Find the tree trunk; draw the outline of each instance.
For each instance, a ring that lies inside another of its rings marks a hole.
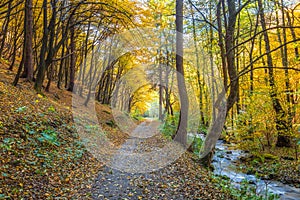
[[[72,92],[74,88],[75,76],[76,57],[76,47],[75,34],[74,19],[73,19],[74,17],[72,16],[70,24],[71,24],[70,33],[70,48],[71,52],[70,63],[70,77],[68,91],[70,91]]]
[[[193,39],[195,51],[196,58],[197,74],[197,80],[199,91],[199,100],[200,118],[200,126],[203,125],[205,125],[205,121],[203,109],[203,86],[201,81],[200,68],[201,68],[200,65],[199,51],[197,43],[196,25],[194,13],[192,6],[191,4],[191,7],[192,18],[193,30]],[[200,130],[200,127],[199,128]]]
[[[32,43],[33,33],[33,15],[32,4],[32,0],[26,0],[25,3],[25,13],[24,32],[24,46],[25,50],[24,61],[24,74],[21,76],[26,78],[28,81],[32,81],[33,79],[34,66],[33,65],[33,47]]]
[[[12,71],[14,67],[16,59],[18,47],[18,40],[21,36],[22,35],[18,33],[19,28],[17,24],[16,24],[14,28],[13,46],[13,50],[11,56],[10,54],[11,60],[10,58],[11,62],[9,69],[10,70]],[[14,22],[17,23],[17,20]]]
[[[163,71],[162,73],[162,64],[163,66],[162,59],[162,54],[160,49],[159,60],[159,86],[158,84],[159,90],[159,120],[163,121],[163,88],[162,83],[163,85],[162,75]]]
[[[13,86],[17,86],[19,79],[21,75],[22,70],[24,65],[24,57],[25,51],[24,53],[25,49],[23,48],[22,54],[22,58],[20,63],[18,69],[17,73],[13,82]]]
[[[187,138],[187,131],[188,113],[188,109],[189,105],[187,93],[184,76],[183,59],[183,0],[176,0],[176,54],[176,63],[177,77],[178,85],[180,100],[180,117],[178,125],[177,132],[175,139],[175,141],[179,142],[180,143],[184,146],[186,146]]]
[[[63,71],[64,67],[65,59],[63,59],[63,58],[65,54],[65,42],[62,46],[61,54],[61,58],[62,58],[60,62],[58,76],[58,78],[57,86],[60,90],[61,88],[61,86],[63,78]]]
[[[227,66],[226,59],[226,53],[224,45],[224,40],[222,30],[221,10],[221,0],[220,0],[218,4],[217,5],[217,15],[218,33],[218,43],[220,50],[221,54],[223,78],[224,80],[223,82],[226,90],[227,90],[228,78]]]
[[[286,14],[288,21],[288,25],[290,28],[291,33],[293,40],[295,40],[296,42],[297,37],[296,35],[295,28],[293,28],[293,25],[290,14],[289,12],[286,12]],[[297,59],[298,61],[300,57],[299,54],[299,49],[297,45],[295,44],[294,50],[295,54],[296,61]]]
[[[47,8],[47,0],[44,0],[43,3],[43,16],[44,14],[43,21],[43,33],[42,46],[40,52],[40,60],[38,69],[38,73],[36,79],[35,85],[34,86],[35,90],[39,93],[41,93],[42,88],[44,80],[46,69],[46,62],[45,58],[46,54],[48,39],[48,26],[47,13],[48,15]]]
[[[0,47],[0,56],[2,56],[2,53],[4,48],[7,35],[8,31],[9,23],[10,23],[11,11],[12,10],[11,7],[13,1],[11,0],[10,0],[8,6],[7,14],[6,15],[5,22],[3,26],[2,39]]]
[[[273,60],[271,54],[271,50],[269,38],[268,33],[266,30],[266,24],[263,6],[262,4],[262,0],[258,0],[259,12],[261,23],[262,28],[264,32],[263,33],[264,37],[265,47],[267,54],[267,59],[269,79],[269,85],[271,88],[270,94],[272,101],[273,107],[276,113],[275,121],[276,123],[276,129],[278,133],[278,136],[276,146],[279,147],[287,147],[291,146],[291,142],[289,137],[285,134],[290,130],[289,124],[288,126],[286,119],[286,114],[282,107],[277,94],[276,92],[277,90],[275,83],[274,73],[273,68]]]
[[[228,6],[228,24],[226,32],[226,55],[228,72],[231,82],[230,89],[230,93],[228,97],[227,106],[227,112],[231,109],[237,100],[238,83],[237,74],[235,63],[235,53],[234,49],[235,39],[234,39],[236,19],[236,8],[235,1],[233,0],[227,0]]]

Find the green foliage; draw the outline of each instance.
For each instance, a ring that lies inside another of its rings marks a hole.
[[[7,149],[5,150],[10,150],[12,145],[15,143],[15,139],[13,138],[4,138],[1,144],[0,143],[0,148]]]
[[[173,115],[175,116],[169,115],[168,114],[165,118],[165,119],[164,123],[160,126],[160,130],[164,136],[170,139],[176,134],[177,126],[179,118],[179,114],[178,112]]]
[[[263,195],[259,195],[257,194],[255,185],[253,185],[246,180],[245,180],[240,183],[240,187],[239,189],[235,188],[229,179],[222,176],[218,176],[212,175],[213,180],[216,182],[217,187],[221,188],[223,191],[224,192],[228,193],[234,197],[235,199],[242,200],[274,200],[279,199],[279,195],[267,192]]]
[[[16,112],[21,113],[25,112],[27,110],[27,106],[23,106],[18,108],[17,107]]]
[[[45,143],[51,145],[60,146],[60,142],[58,141],[57,134],[55,131],[51,130],[46,130],[42,132],[40,137],[38,139],[40,142]]]
[[[72,156],[72,159],[76,158],[80,158],[82,157],[84,153],[84,149],[83,146],[78,148],[73,148],[67,147],[66,150],[67,154],[66,155]]]
[[[133,115],[133,119],[134,119],[138,121],[142,121],[144,118],[142,116],[138,115],[134,116]]]
[[[141,112],[137,109],[132,113],[129,115],[134,119],[138,121],[142,121],[143,119]]]
[[[203,134],[207,134],[208,132],[207,127],[203,125],[200,125],[198,129],[198,133]]]
[[[49,112],[55,113],[56,112],[55,108],[51,105],[48,109],[48,113]]]
[[[202,147],[203,141],[202,139],[198,137],[194,137],[194,139],[191,145],[193,150],[193,153],[197,155],[199,155],[201,147]]]

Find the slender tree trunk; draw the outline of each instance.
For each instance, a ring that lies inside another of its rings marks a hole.
[[[255,45],[256,37],[252,37],[252,35],[252,34],[249,36],[253,38],[251,42],[251,45],[249,53],[249,63],[251,63],[250,68],[250,81],[249,96],[251,103],[253,102],[253,98],[254,86],[254,64],[252,63],[253,59],[253,54]],[[250,134],[254,137],[253,132],[254,132],[253,125],[253,116],[250,112],[249,122],[249,126],[250,128],[248,129]],[[255,24],[254,25],[254,31],[253,35],[255,35],[257,33],[259,20],[259,16],[257,15]],[[248,13],[249,18],[251,21],[251,33],[253,29],[253,25],[250,14]]]
[[[48,92],[49,92],[50,87],[54,74],[53,58],[55,55],[54,45],[55,41],[56,24],[56,14],[57,16],[56,7],[56,1],[58,0],[51,0],[52,11],[52,15],[48,29],[49,31],[49,41],[47,58],[45,62],[46,66],[46,69],[48,69],[48,82],[45,90]]]
[[[84,56],[82,65],[84,65],[81,68],[79,78],[78,80],[80,81],[81,79],[81,85],[79,89],[79,95],[82,96],[82,95],[84,84],[85,77],[87,65],[88,46],[89,38],[90,33],[91,21],[89,21],[88,26],[87,34],[85,40],[84,52]]]
[[[228,73],[231,81],[230,89],[230,93],[228,97],[227,110],[228,111],[231,109],[237,100],[238,84],[237,74],[235,62],[235,53],[234,48],[235,40],[234,33],[235,35],[236,15],[236,9],[235,0],[227,0],[228,6],[228,26],[226,32],[226,53]]]
[[[14,80],[13,83],[14,86],[17,86],[19,79],[21,75],[22,70],[24,65],[24,57],[25,51],[24,53],[25,49],[23,48],[22,58],[18,68],[18,70]]]
[[[70,91],[72,92],[74,88],[75,76],[76,57],[76,47],[75,34],[74,19],[73,15],[71,19],[70,38],[70,48],[71,52],[70,63],[70,77],[68,91]]]
[[[180,117],[178,126],[177,130],[177,134],[175,138],[175,141],[177,141],[183,145],[186,146],[187,138],[187,131],[188,113],[188,109],[189,105],[187,93],[184,76],[183,59],[183,0],[176,0],[176,54],[176,63],[177,77],[178,85],[180,100]]]
[[[8,8],[5,20],[4,27],[3,25],[2,39],[0,47],[0,56],[2,56],[2,54],[4,47],[8,31],[8,29],[10,22],[11,12],[12,8],[11,10],[12,2],[14,1],[10,0],[8,6]]]
[[[169,63],[170,65],[169,60],[169,53],[167,47],[166,49],[166,69],[165,78],[164,78],[166,82],[165,91],[164,89],[165,93],[165,107],[164,116],[167,112],[168,116],[170,113],[169,109],[170,101],[170,97],[169,90],[170,92],[169,85],[169,80],[170,68]]]
[[[261,23],[262,28],[264,32],[263,33],[264,37],[265,47],[267,54],[267,61],[269,73],[269,85],[271,89],[270,94],[272,101],[273,107],[276,113],[276,120],[275,118],[277,133],[278,131],[278,136],[276,146],[280,147],[284,147],[284,146],[288,147],[291,146],[291,142],[289,137],[285,135],[289,130],[290,128],[287,123],[285,117],[286,119],[286,114],[282,107],[277,94],[276,92],[277,90],[275,83],[275,80],[273,68],[273,60],[270,52],[271,52],[270,42],[269,38],[268,33],[266,30],[266,24],[262,0],[258,0],[259,12]]]
[[[288,54],[288,50],[287,45],[284,45],[282,49],[283,54],[282,59],[282,63],[285,69],[285,78],[286,94],[286,98],[288,106],[288,116],[287,123],[289,123],[288,127],[289,126],[292,126],[291,122],[292,120],[291,103],[291,99],[290,92],[291,92],[289,76],[289,69]],[[285,27],[286,25],[286,17],[285,13],[284,4],[283,0],[281,0],[281,6],[282,22],[282,26]],[[283,44],[287,44],[287,35],[286,30],[284,27],[282,30],[283,40]],[[280,38],[280,35],[279,36]]]
[[[236,116],[238,116],[240,112],[241,108],[241,93],[240,86],[240,81],[238,78],[237,83],[237,90],[236,107]],[[238,45],[240,40],[241,32],[240,34],[241,26],[241,17],[240,13],[238,13],[237,20],[236,37],[235,35],[236,40],[235,41],[235,45]],[[235,56],[236,64],[236,70],[237,72],[241,69],[240,68],[241,63],[239,55],[237,55]],[[239,49],[241,48],[237,47],[235,48],[235,52],[239,52],[240,51]],[[241,7],[241,0],[238,0],[238,7]],[[243,58],[244,60],[244,57]]]
[[[204,112],[203,111],[203,85],[201,82],[200,68],[201,68],[200,64],[199,51],[197,42],[196,25],[194,13],[193,8],[191,3],[190,7],[191,6],[192,19],[193,29],[193,37],[195,52],[196,57],[197,73],[197,80],[199,91],[199,100],[200,118],[200,126],[205,124]],[[203,65],[202,67],[204,68]],[[199,128],[200,130],[200,127]]]
[[[47,92],[51,91],[50,90],[50,88],[53,77],[53,64],[51,64],[49,69],[48,72],[48,76],[47,74],[48,78],[48,80],[45,90]]]
[[[288,25],[290,28],[291,33],[293,40],[295,40],[296,42],[297,37],[296,35],[295,28],[293,28],[293,25],[290,14],[289,12],[286,12],[286,14],[288,21]],[[295,45],[294,49],[295,55],[295,59],[298,60],[299,60],[300,56],[299,53],[299,49],[297,45]]]
[[[251,69],[250,76],[250,91],[249,96],[251,97],[253,95],[254,87],[254,64],[252,62],[253,60],[253,54],[255,45],[256,37],[253,37],[252,41],[251,42],[251,46],[249,54],[249,62],[253,64],[251,64],[250,69]],[[254,25],[255,26],[253,35],[255,35],[257,33],[259,20],[259,16],[257,16],[256,21]],[[251,19],[251,17],[249,14],[249,19]],[[252,23],[251,22],[251,27],[253,27]],[[253,28],[250,29],[253,30]]]
[[[209,39],[210,43],[209,48],[209,58],[210,72],[209,76],[211,80],[210,84],[211,84],[210,88],[211,92],[211,98],[212,104],[211,108],[212,110],[211,121],[215,121],[216,117],[216,109],[214,105],[214,103],[216,99],[216,94],[218,93],[217,89],[217,85],[215,79],[214,59],[213,57],[212,46],[214,37],[213,36],[213,30],[211,26],[210,25],[208,32],[207,32]],[[210,3],[209,16],[209,20],[212,21],[213,21],[212,11],[211,9],[211,5]]]
[[[46,59],[45,61],[46,52],[48,45],[48,21],[47,16],[48,18],[47,0],[44,0],[43,3],[43,16],[44,14],[43,21],[43,33],[42,46],[40,52],[40,60],[38,69],[38,73],[36,79],[35,85],[34,86],[35,90],[39,93],[41,93],[42,88],[44,80],[46,69]]]
[[[64,87],[67,88],[68,88],[68,83],[69,71],[70,61],[70,57],[68,57],[64,63],[64,76],[65,74],[64,81]],[[67,48],[67,51],[69,55],[71,53],[69,48]]]
[[[94,86],[92,86],[93,84],[92,73],[94,66],[94,59],[95,55],[94,46],[92,48],[92,54],[90,64],[90,69],[88,73],[89,78],[89,82],[87,84],[88,90],[88,94],[85,102],[84,105],[87,106],[89,101],[90,101],[92,88]]]
[[[21,34],[18,33],[18,31],[19,29],[17,24],[16,24],[14,28],[14,32],[13,45],[13,49],[11,57],[11,63],[9,69],[10,70],[12,71],[14,67],[16,59],[18,47],[19,46],[18,43],[18,39],[20,38]],[[15,23],[17,23],[17,21],[16,19]]]
[[[160,49],[159,60],[159,87],[158,85],[159,89],[159,120],[163,120],[163,88],[162,83],[163,85],[162,81],[163,83],[162,76],[162,64],[163,66],[162,59],[162,54]]]
[[[65,44],[62,45],[61,55],[62,61],[61,59],[59,67],[58,78],[57,86],[60,90],[61,88],[61,86],[63,78],[63,72],[65,59],[63,58],[65,54]]]
[[[224,45],[224,40],[222,30],[221,10],[221,0],[220,0],[218,4],[217,5],[217,14],[218,32],[218,40],[219,38],[218,44],[221,52],[222,68],[224,83],[223,81],[226,90],[227,90],[228,78],[227,66],[226,59],[226,53]]]
[[[32,0],[27,0],[25,1],[25,5],[24,32],[24,47],[25,51],[24,58],[24,72],[22,76],[23,77],[27,79],[28,81],[32,81],[33,79],[34,66],[33,65],[33,46],[32,42],[33,36],[33,17]]]

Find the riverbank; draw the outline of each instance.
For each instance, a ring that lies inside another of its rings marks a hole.
[[[299,179],[296,178],[299,176],[298,162],[292,166],[288,169],[286,164],[279,163],[280,161],[273,158],[275,160],[267,159],[259,161],[255,161],[254,157],[247,152],[240,150],[235,146],[229,145],[223,141],[219,140],[216,146],[216,153],[213,158],[214,172],[216,175],[225,176],[229,178],[230,182],[238,188],[244,187],[245,183],[248,187],[251,186],[254,191],[257,195],[261,195],[264,199],[268,199],[274,194],[280,195],[280,199],[296,200],[300,199],[300,189],[298,183]],[[278,172],[277,179],[274,174],[274,176],[268,175],[263,172],[259,175],[259,170],[264,169],[269,171],[270,173],[273,169],[272,174]],[[281,181],[280,178],[285,177],[289,173],[289,177],[293,177],[292,181],[290,182]],[[275,171],[273,167],[269,164],[272,163],[278,167]],[[278,171],[280,166],[286,170]],[[265,160],[265,163],[261,162]],[[256,163],[255,167],[253,165]]]

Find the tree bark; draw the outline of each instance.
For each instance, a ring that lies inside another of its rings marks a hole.
[[[174,140],[180,143],[184,146],[186,146],[187,138],[187,131],[188,111],[189,103],[187,93],[184,76],[183,59],[183,0],[176,0],[176,54],[176,63],[177,77],[178,85],[180,100],[180,117],[177,129],[177,133]]]
[[[227,0],[228,8],[228,25],[226,31],[226,40],[225,44],[226,48],[226,56],[228,72],[231,81],[230,90],[227,103],[227,112],[231,109],[236,102],[237,100],[238,83],[237,74],[235,63],[235,53],[234,48],[235,40],[234,33],[235,35],[236,15],[237,15],[235,1],[233,0]]]
[[[200,126],[204,125],[206,124],[204,116],[203,107],[203,85],[201,81],[201,77],[200,70],[201,66],[200,65],[199,51],[197,43],[196,25],[194,12],[193,10],[192,3],[190,6],[192,16],[193,34],[193,39],[196,57],[197,73],[197,80],[199,91],[199,100],[200,118]],[[210,53],[212,53],[211,51]],[[200,127],[199,128],[200,130]]]
[[[264,32],[263,33],[264,37],[265,47],[267,54],[268,76],[269,74],[269,85],[271,89],[270,94],[272,101],[273,107],[275,111],[276,115],[275,119],[276,125],[276,129],[278,133],[277,141],[276,146],[279,147],[287,147],[291,146],[291,142],[289,137],[286,134],[290,129],[289,125],[287,124],[285,111],[283,109],[278,97],[277,92],[276,94],[277,89],[275,84],[275,80],[273,66],[273,61],[271,53],[270,41],[269,38],[268,33],[266,30],[266,24],[264,11],[263,7],[262,0],[258,0],[259,14],[260,15],[261,25]]]
[[[25,13],[24,32],[24,46],[25,50],[24,61],[24,73],[22,77],[27,77],[25,78],[29,81],[32,81],[33,79],[34,66],[33,65],[33,47],[32,43],[33,33],[33,17],[32,0],[26,0],[25,3]]]
[[[47,0],[44,0],[43,3],[43,31],[42,46],[40,52],[40,60],[38,69],[38,73],[36,79],[35,85],[34,86],[35,90],[39,93],[41,93],[42,88],[44,80],[46,69],[46,59],[45,61],[46,52],[48,44],[48,21],[47,16],[48,18]]]
[[[3,29],[0,48],[0,56],[2,56],[2,53],[4,48],[7,35],[8,31],[9,24],[10,22],[11,13],[12,7],[11,9],[12,3],[14,1],[10,0],[8,6],[7,14],[6,15],[5,22],[3,26]]]
[[[74,17],[72,16],[70,24],[71,24],[70,33],[70,48],[71,52],[70,63],[70,74],[69,79],[70,77],[68,91],[70,91],[72,92],[74,88],[75,76],[76,57],[76,52],[75,54],[76,49],[75,32],[74,21]]]

